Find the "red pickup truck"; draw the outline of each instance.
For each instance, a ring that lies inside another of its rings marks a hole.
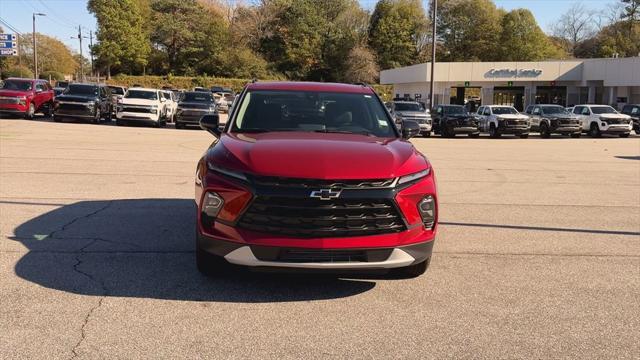
[[[20,114],[27,119],[32,119],[36,112],[41,112],[50,117],[53,107],[54,91],[47,81],[43,80],[16,78],[7,78],[0,88],[0,113],[7,113]]]

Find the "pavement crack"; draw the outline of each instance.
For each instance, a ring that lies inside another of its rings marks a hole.
[[[48,235],[48,237],[52,238],[56,238],[56,234],[63,232],[68,228],[78,221],[92,217],[105,210],[113,204],[113,201],[109,201],[104,206],[92,212],[75,218],[65,224],[59,229],[55,230]]]

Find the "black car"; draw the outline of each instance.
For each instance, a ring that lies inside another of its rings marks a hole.
[[[640,134],[640,104],[629,104],[624,106],[621,112],[623,114],[629,115],[632,119],[633,124],[633,128],[636,133],[636,134]]]
[[[112,108],[111,93],[110,88],[104,85],[81,83],[71,83],[61,95],[55,97],[54,104],[54,113],[53,115],[54,121],[59,122],[64,118],[72,118],[88,120],[94,123],[98,123],[103,119],[107,121],[111,121]]]
[[[444,137],[453,137],[457,134],[466,134],[470,137],[478,137],[480,134],[480,130],[478,121],[474,116],[470,114],[464,106],[460,105],[437,105],[433,112],[431,114],[433,125],[433,130],[435,134],[439,134]]]
[[[570,113],[562,106],[554,104],[539,104],[535,105],[530,105],[526,108],[525,113],[530,116],[531,122],[531,131],[539,131],[541,138],[548,138],[555,133],[565,135],[569,135],[572,137],[577,138],[581,136],[582,128],[582,122],[578,116]]]
[[[200,118],[204,115],[213,114],[216,112],[216,105],[212,93],[208,92],[202,92],[195,91],[191,92],[185,92],[181,96],[177,106],[175,120],[175,127],[179,129],[183,128],[187,125],[199,125]]]

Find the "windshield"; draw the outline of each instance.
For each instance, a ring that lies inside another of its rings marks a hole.
[[[171,94],[166,92],[164,92],[163,95],[165,99],[170,100],[171,100]]]
[[[233,132],[298,131],[353,133],[384,137],[396,137],[393,125],[379,100],[372,94],[359,94],[295,91],[248,91],[239,106],[238,114],[234,123]]]
[[[462,114],[467,113],[467,111],[464,107],[460,106],[447,106],[445,107],[444,108],[444,113],[447,114]]]
[[[57,83],[57,87],[65,88],[68,87],[69,83],[70,82],[64,81],[58,81]]]
[[[568,114],[567,110],[564,108],[560,106],[542,106],[541,108],[543,113],[546,114]]]
[[[112,94],[119,95],[124,95],[124,89],[121,87],[110,87],[112,86],[108,87],[111,89]]]
[[[139,99],[153,100],[157,100],[157,94],[155,91],[135,90],[129,90],[124,97],[126,98]]]
[[[596,107],[591,107],[591,110],[593,114],[615,114],[617,113],[616,110],[609,106],[600,106]]]
[[[183,94],[182,101],[187,102],[206,102],[211,103],[213,102],[213,98],[211,94],[212,93],[196,92],[188,92]]]
[[[418,103],[395,103],[394,106],[396,111],[416,111],[420,112],[424,111],[424,108]]]
[[[509,107],[493,107],[492,110],[493,114],[499,115],[506,114],[518,114],[517,110],[515,108]]]
[[[32,82],[30,81],[12,80],[5,80],[4,85],[3,83],[2,89],[9,90],[25,91],[29,91],[32,90]]]
[[[70,84],[64,92],[64,94],[69,95],[97,95],[98,93],[98,89],[96,86],[90,85]]]

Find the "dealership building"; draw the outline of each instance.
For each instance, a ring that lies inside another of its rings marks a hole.
[[[625,58],[590,59],[530,62],[436,62],[434,89],[436,104],[465,104],[472,102],[475,106],[480,104],[511,105],[522,111],[528,104],[543,103],[552,103],[568,106],[587,103],[612,105],[618,109],[628,103],[640,103],[640,57]],[[415,99],[424,102],[429,102],[430,62],[411,66],[380,71],[380,83],[393,85],[395,98]]]

